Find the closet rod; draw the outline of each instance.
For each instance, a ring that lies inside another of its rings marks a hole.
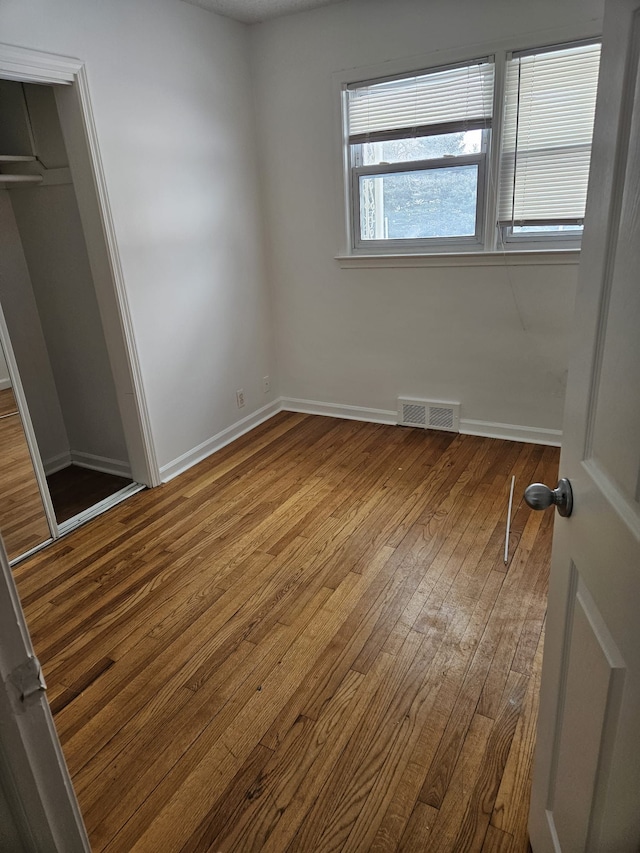
[[[40,183],[43,179],[42,175],[34,175],[0,174],[0,183]]]

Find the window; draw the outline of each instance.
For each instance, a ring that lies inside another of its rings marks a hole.
[[[493,64],[486,59],[466,65],[437,69],[410,77],[373,82],[348,88],[348,106],[355,247],[443,242],[477,244],[482,241],[482,219],[489,131],[493,105]]]
[[[586,44],[545,51],[513,54],[507,63],[505,91],[505,110],[501,165],[499,220],[505,239],[550,235],[575,237],[576,232],[581,233],[586,201],[600,53],[600,44]]]
[[[403,76],[350,84],[345,89],[349,153],[352,247],[355,252],[412,253],[496,249],[496,245],[527,246],[577,246],[582,232],[601,45],[591,42],[502,55],[499,61],[489,57]],[[501,91],[504,80],[503,127],[492,127],[496,90]]]

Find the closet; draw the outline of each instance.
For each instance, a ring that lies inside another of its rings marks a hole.
[[[10,560],[14,561],[144,487],[132,481],[129,456],[109,357],[53,88],[47,85],[0,80],[0,450],[3,462],[0,478],[0,528]]]

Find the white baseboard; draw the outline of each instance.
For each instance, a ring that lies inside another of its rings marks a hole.
[[[43,465],[46,476],[53,474],[67,467],[71,464],[71,454],[70,450],[42,460]]]
[[[292,397],[282,397],[280,401],[284,412],[300,412],[307,415],[324,415],[335,418],[344,418],[348,420],[363,421],[376,424],[389,424],[394,425],[398,423],[398,411],[386,409],[369,409],[362,406],[346,406],[341,403],[321,403],[316,400],[298,400]],[[555,429],[544,429],[540,427],[531,427],[494,423],[490,421],[477,421],[460,418],[460,432],[466,435],[479,435],[485,438],[503,438],[512,441],[522,441],[529,444],[548,444],[554,447],[559,447],[562,440],[562,431]]]
[[[4,390],[8,389],[12,387],[10,378],[5,378],[7,379],[0,379],[0,390]]]
[[[256,411],[218,433],[214,436],[167,464],[160,467],[160,474],[163,483],[167,482],[185,471],[265,421],[279,413],[282,409],[281,400],[279,399]]]
[[[71,450],[70,455],[71,463],[77,466],[86,468],[104,473],[125,477],[131,477],[131,468],[129,462],[78,451]]]
[[[466,434],[554,446],[561,446],[562,431],[535,427],[489,422],[469,419],[460,419],[460,433]],[[282,397],[281,402],[282,410],[386,424],[396,425],[398,421],[398,413],[394,410],[385,410],[339,404],[330,404],[314,401]]]
[[[460,433],[465,434],[537,444],[553,446],[561,446],[562,436],[562,431],[543,428],[481,421],[469,419],[460,419]]]
[[[160,468],[162,482],[167,482],[185,471],[281,411],[287,411],[397,426],[398,413],[394,410],[387,410],[293,398],[282,397],[272,403],[261,408]],[[460,433],[553,446],[561,446],[562,431],[534,427],[460,419]]]
[[[43,466],[47,477],[73,464],[77,466],[123,477],[131,477],[131,469],[129,463],[124,461],[78,451],[71,450],[58,454],[43,461]]]
[[[397,410],[385,410],[341,404],[331,404],[308,400],[283,397],[281,401],[281,410],[311,414],[392,425],[397,424]]]

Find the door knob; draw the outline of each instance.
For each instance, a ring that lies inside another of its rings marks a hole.
[[[541,483],[534,483],[528,486],[524,493],[524,497],[527,504],[534,510],[543,510],[554,504],[560,516],[567,517],[571,516],[573,505],[573,498],[571,485],[568,479],[564,478],[559,480],[557,487],[553,490]]]

